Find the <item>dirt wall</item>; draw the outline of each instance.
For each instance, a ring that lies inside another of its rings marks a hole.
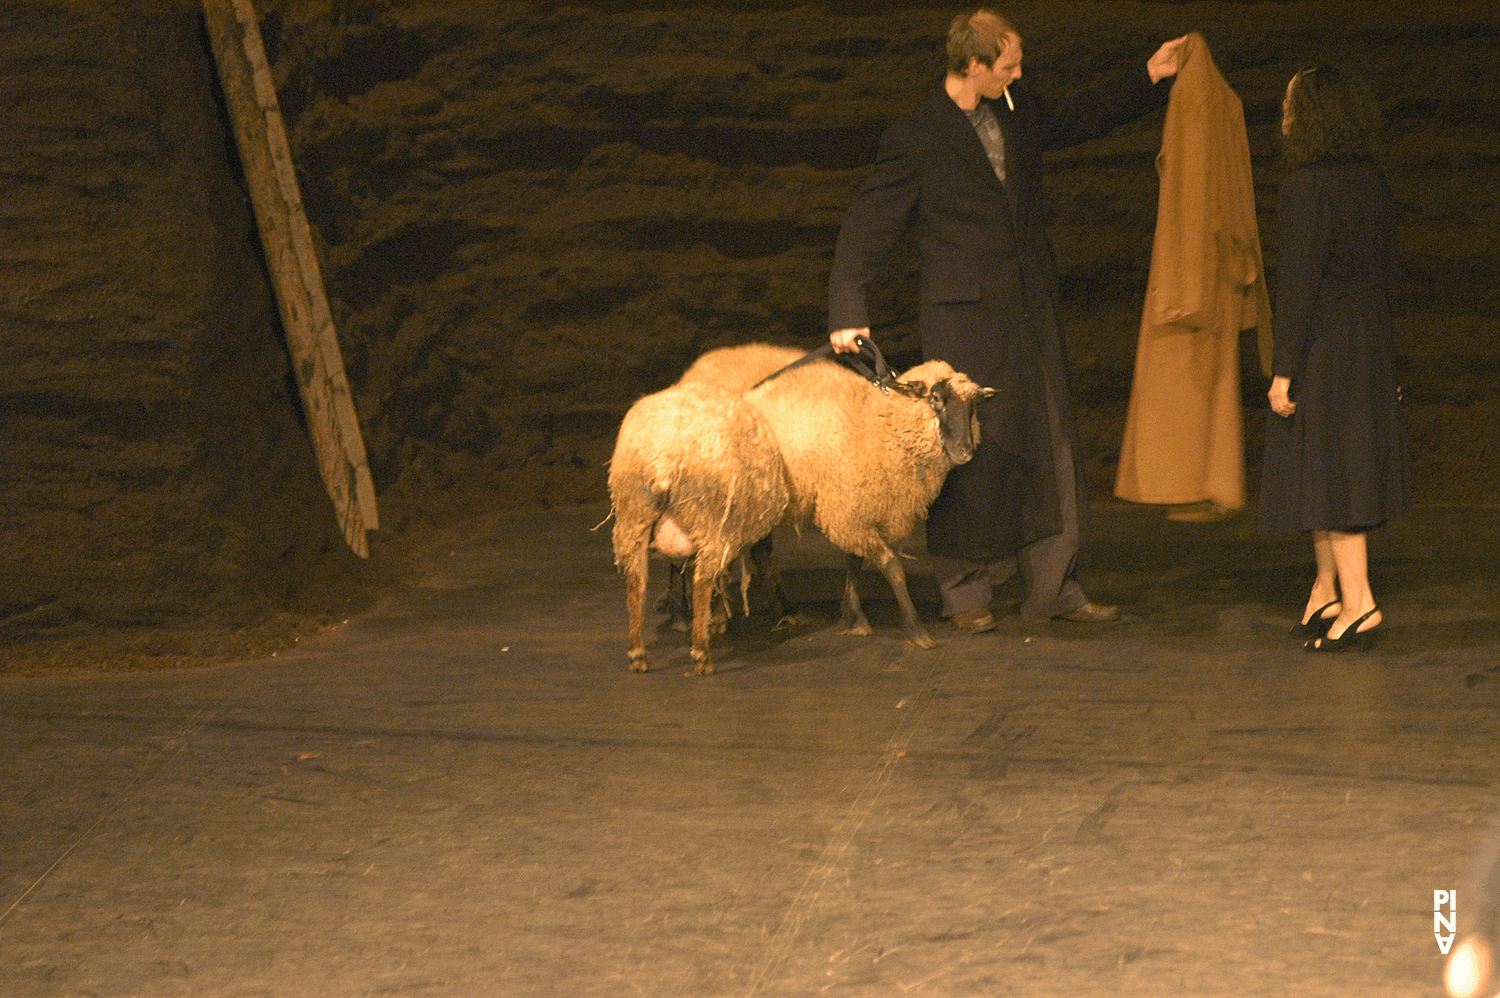
[[[292,609],[335,612],[341,604],[318,580],[341,575],[355,591],[363,569],[343,549],[310,454],[249,207],[236,176],[199,18],[193,8],[146,4],[116,13],[87,5],[25,4],[0,6],[0,104],[5,107],[0,206],[0,370],[0,639],[192,620],[240,630]]]
[[[461,494],[465,505],[562,503],[599,497],[613,429],[631,399],[665,385],[702,349],[752,338],[814,345],[824,328],[824,284],[837,227],[886,126],[934,82],[949,9],[890,4],[591,6],[329,3],[274,0],[265,4],[279,87],[328,272],[380,486],[392,503],[430,510]],[[1201,30],[1246,107],[1269,267],[1275,269],[1274,204],[1279,103],[1289,73],[1310,60],[1335,58],[1367,73],[1388,109],[1391,128],[1385,162],[1403,202],[1401,325],[1420,500],[1496,502],[1500,493],[1494,450],[1494,374],[1500,342],[1500,257],[1489,234],[1497,230],[1499,18],[1491,4],[1392,5],[1308,1],[1289,3],[1017,3],[1006,6],[1027,38],[1027,74],[1035,85],[1064,90],[1085,85],[1185,30]],[[1065,293],[1089,476],[1096,493],[1108,495],[1121,434],[1154,218],[1159,117],[1054,158],[1051,218]],[[916,359],[910,253],[895,258],[879,294],[879,339],[902,360]],[[1264,386],[1247,357],[1247,459],[1257,467]]]

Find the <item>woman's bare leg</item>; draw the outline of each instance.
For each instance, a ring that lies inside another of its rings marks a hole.
[[[1329,531],[1313,531],[1312,536],[1317,573],[1302,618],[1304,624],[1310,621],[1313,615],[1328,604],[1338,602],[1340,598],[1337,568]]]
[[[1330,638],[1339,638],[1358,619],[1376,609],[1376,603],[1369,585],[1368,574],[1366,534],[1330,531],[1328,535],[1342,596],[1342,610],[1327,633]],[[1383,616],[1377,611],[1361,626],[1361,630],[1368,630],[1381,622]]]

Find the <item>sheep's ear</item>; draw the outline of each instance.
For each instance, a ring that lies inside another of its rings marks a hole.
[[[945,390],[948,382],[944,381],[927,389],[923,396],[938,418],[940,426],[944,423],[949,393]]]

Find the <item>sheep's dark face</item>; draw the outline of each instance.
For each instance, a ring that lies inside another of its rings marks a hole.
[[[950,460],[957,466],[971,460],[980,440],[980,428],[975,406],[979,400],[993,396],[995,390],[978,386],[962,375],[943,379],[931,388],[927,399],[938,419],[943,446]]]

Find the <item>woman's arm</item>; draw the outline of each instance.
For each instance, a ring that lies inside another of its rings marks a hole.
[[[1325,262],[1330,221],[1321,173],[1305,168],[1289,174],[1282,182],[1278,197],[1277,289],[1272,374],[1295,380],[1303,371],[1317,328],[1319,285]]]

